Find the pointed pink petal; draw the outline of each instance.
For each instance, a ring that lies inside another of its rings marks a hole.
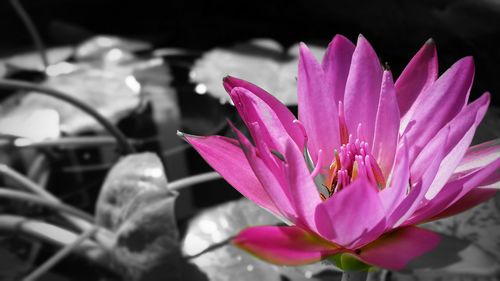
[[[266,165],[264,161],[258,156],[256,150],[247,138],[238,130],[232,126],[233,131],[235,132],[250,165],[258,179],[274,204],[279,210],[281,215],[287,219],[288,221],[295,222],[296,214],[291,202],[291,196],[288,188],[283,181],[280,174],[273,173]]]
[[[243,195],[262,207],[276,214],[281,214],[256,177],[237,141],[235,140],[220,136],[199,137],[195,136],[184,135],[187,142],[190,143],[209,165],[213,167],[225,180]]]
[[[412,162],[415,158],[426,145],[436,134],[441,129],[461,111],[466,104],[474,75],[474,65],[471,57],[467,57],[458,61],[449,69],[426,91],[422,95],[419,104],[415,106],[414,112],[410,119],[412,123],[409,125],[404,134],[412,144],[410,148],[410,162]]]
[[[238,87],[244,88],[258,97],[267,104],[272,109],[283,125],[287,132],[297,144],[300,148],[304,146],[304,137],[300,129],[292,123],[296,119],[292,112],[282,103],[275,97],[259,87],[249,82],[230,76],[228,76],[223,79],[223,83],[224,87],[228,93],[231,93],[232,89]]]
[[[456,174],[461,174],[470,172],[487,165],[500,157],[500,138],[495,140],[489,141],[481,144],[470,147],[464,157],[455,171]]]
[[[430,158],[434,156],[435,152],[438,147],[444,147],[444,152],[447,156],[441,161],[439,172],[431,187],[426,195],[427,200],[433,198],[448,180],[464,156],[471,142],[477,127],[483,118],[489,103],[489,94],[486,93],[469,105],[456,116],[448,125],[450,129],[448,135],[448,129],[444,128],[439,131],[436,137],[431,140],[418,156],[412,168],[413,180],[417,180],[416,176],[422,173],[418,170],[425,169]],[[442,141],[446,133],[448,137],[446,142]]]
[[[372,153],[383,172],[385,178],[387,178],[392,168],[397,146],[399,133],[399,122],[400,118],[398,106],[396,98],[396,94],[390,71],[385,71],[383,77],[380,93],[380,98],[377,111],[374,139],[372,149]]]
[[[355,135],[357,130],[358,124],[362,123],[362,132],[363,136],[356,136],[373,145],[373,140],[377,110],[378,105],[383,72],[382,67],[376,54],[372,47],[364,37],[360,35],[358,39],[357,45],[353,55],[350,69],[347,81],[344,99],[346,122],[348,127],[349,133]]]
[[[242,118],[245,122],[254,139],[259,150],[261,151],[264,148],[260,145],[262,141],[272,150],[276,150],[279,152],[283,152],[284,148],[283,143],[280,141],[286,139],[291,139],[280,120],[272,109],[267,104],[247,90],[243,88],[232,88],[231,96]],[[258,134],[254,129],[254,124],[258,124],[259,130]]]
[[[346,83],[355,46],[350,40],[341,35],[336,35],[328,46],[322,62],[322,66],[325,74],[327,85],[334,97],[335,104],[344,100],[344,95]]]
[[[392,179],[386,188],[379,192],[379,197],[383,206],[386,211],[386,214],[392,214],[401,201],[404,199],[407,193],[409,186],[410,171],[408,157],[408,148],[406,143],[403,139],[403,145],[399,151],[394,167],[392,174]]]
[[[500,181],[500,159],[498,159],[489,165],[462,177],[454,180],[446,184],[442,189],[432,200],[428,200],[405,224],[414,224],[431,219],[451,207],[456,210],[461,209],[465,210],[464,206],[459,205],[464,203],[460,203],[457,206],[453,207],[458,201],[470,192],[480,186],[490,185]],[[480,194],[479,198],[474,198],[474,193],[472,200],[464,200],[468,204],[477,199],[481,199],[486,195],[488,195],[492,193],[485,192],[487,194]],[[439,217],[443,217],[443,215],[439,215]],[[471,207],[469,204],[467,207]]]
[[[414,181],[419,179],[423,170],[425,170],[428,165],[429,159],[433,158],[438,147],[444,147],[445,154],[450,153],[460,140],[466,137],[470,137],[471,132],[470,131],[474,129],[484,115],[484,111],[486,108],[489,101],[489,94],[485,93],[477,100],[468,106],[449,123],[449,131],[448,140],[445,141],[445,138],[448,133],[448,126],[440,130],[437,134],[422,150],[415,160],[412,166],[412,177]]]
[[[302,154],[298,148],[290,143],[287,143],[284,156],[286,161],[285,170],[291,195],[293,199],[295,209],[298,215],[298,219],[301,224],[304,225],[313,231],[317,230],[315,219],[315,212],[316,208],[321,202],[320,195],[307,167]]]
[[[387,229],[396,228],[402,224],[418,209],[421,204],[421,202],[439,170],[439,165],[444,157],[444,146],[438,148],[435,152],[434,158],[431,160],[427,168],[423,173],[423,175],[419,181],[415,183],[412,183],[412,188],[406,197],[402,200],[400,202],[393,212],[387,215]]]
[[[385,213],[382,205],[378,197],[377,187],[372,186],[365,178],[359,178],[339,192],[335,193],[328,199],[318,206],[316,215],[318,230],[321,235],[329,240],[333,241],[337,244],[350,249],[360,243],[354,243],[363,236],[368,235],[362,239],[364,243],[370,242],[383,233],[385,226]],[[378,231],[371,232],[374,228]]]
[[[464,109],[455,119],[450,122],[450,126],[451,130],[446,145],[448,147],[452,147],[452,149],[447,152],[447,155],[440,164],[440,169],[429,190],[426,195],[427,199],[433,198],[449,179],[456,169],[471,143],[477,127],[483,118],[489,105],[490,97],[489,93],[485,93],[478,99]]]
[[[486,201],[494,197],[498,190],[497,183],[495,188],[490,188],[480,187],[472,189],[472,190],[445,210],[431,219],[435,220],[455,215],[476,206],[481,203]]]
[[[233,241],[235,245],[259,258],[271,263],[280,265],[297,266],[316,262],[335,254],[340,250],[336,246],[298,227],[290,226],[259,226],[245,229],[239,233]]]
[[[404,117],[409,111],[408,116],[413,115],[414,106],[418,103],[422,93],[430,87],[438,77],[438,62],[436,48],[434,43],[432,40],[428,40],[412,59],[403,71],[397,80],[395,85],[400,113],[402,117],[402,131],[404,131],[409,120]]]
[[[323,70],[320,64],[316,60],[305,44],[301,43],[300,48],[298,79],[298,112],[299,118],[306,130],[308,137],[308,148],[314,162],[317,162],[318,152],[321,149],[327,153],[321,166],[328,165],[333,157],[333,150],[340,146],[338,114],[336,102],[333,93],[328,90]]]
[[[360,249],[358,256],[361,260],[369,264],[383,268],[393,270],[402,270],[412,260],[436,248],[441,240],[440,236],[438,234],[428,230],[409,226],[411,227],[404,227],[390,233],[386,234],[374,242]]]

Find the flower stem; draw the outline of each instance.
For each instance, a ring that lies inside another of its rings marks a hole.
[[[344,271],[342,275],[342,277],[341,281],[363,281],[367,280],[368,272],[366,271]]]

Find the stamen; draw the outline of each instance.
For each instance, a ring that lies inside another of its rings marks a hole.
[[[367,176],[369,181],[375,184],[376,183],[376,179],[374,175],[371,163],[370,158],[367,154],[364,158],[364,160],[366,168]]]
[[[327,200],[327,198],[323,193],[319,193],[320,195],[321,200],[323,201]]]
[[[359,164],[356,160],[353,165],[353,166],[351,174],[351,180],[355,180],[358,176],[359,170]]]
[[[342,101],[339,101],[338,108],[339,123],[340,135],[341,144],[344,144],[349,142],[349,138],[348,131],[345,119],[344,109]]]
[[[342,167],[338,151],[336,148],[334,151],[335,158],[335,162],[338,163],[337,165],[340,170]]]
[[[369,146],[367,142],[364,142],[364,143],[363,147],[366,153],[369,154],[370,154]]]
[[[350,185],[350,183],[360,177],[365,178],[378,190],[384,188],[386,183],[382,172],[375,159],[370,153],[370,147],[368,143],[360,138],[356,138],[351,134],[349,134],[347,143],[343,143],[338,150],[334,150],[334,158],[328,170],[328,174],[325,178],[323,186],[328,190],[328,196],[331,196],[335,193]],[[358,134],[361,134],[363,125],[359,124],[358,129]],[[314,175],[316,175],[317,169],[314,170]]]
[[[373,172],[376,182],[382,190],[386,185],[386,181],[382,171],[378,165],[376,164],[376,160],[372,157],[374,156],[369,155],[370,157],[371,169]]]
[[[294,121],[293,119],[293,124],[297,125],[302,133],[304,137],[304,141],[305,145],[307,144],[308,140],[308,138],[305,128],[300,120],[296,119]]]
[[[340,191],[342,189],[343,185],[342,185],[340,180],[338,180],[335,187],[334,192],[334,193]]]
[[[365,139],[364,135],[361,133],[363,132],[362,129],[362,125],[360,122],[357,127],[357,138],[360,139]]]
[[[311,177],[313,178],[317,176],[321,170],[322,169],[322,165],[321,165],[323,161],[323,151],[321,148],[318,152],[318,155],[317,162],[312,172],[311,173]]]

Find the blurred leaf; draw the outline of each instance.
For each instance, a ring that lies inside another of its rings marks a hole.
[[[262,281],[281,280],[284,276],[286,280],[335,280],[340,280],[341,275],[331,263],[327,262],[297,267],[280,267],[262,261],[252,256],[228,243],[228,239],[232,237],[246,227],[260,225],[272,225],[282,222],[275,217],[246,199],[242,199],[234,202],[227,203],[205,211],[193,219],[188,226],[187,233],[182,246],[182,250],[186,255],[195,256],[191,261],[201,269],[210,279],[219,281],[224,280],[258,280]],[[203,251],[214,245],[219,245],[211,250],[198,256]]]
[[[41,85],[61,91],[83,102],[92,107],[112,122],[115,123],[132,112],[140,103],[140,85],[132,75],[133,67],[115,66],[108,68],[102,68],[90,65],[65,63],[54,66],[53,71],[70,71],[70,72],[48,77]],[[86,131],[102,131],[101,127],[92,117],[64,101],[36,93],[31,92],[26,94],[15,94],[0,104],[1,113],[0,130],[4,133],[18,135],[11,128],[24,128],[24,122],[33,121],[33,112],[55,110],[60,116],[60,130],[70,135]],[[37,128],[44,128],[46,120],[39,119]],[[22,136],[33,134],[32,130],[23,130],[27,132]],[[43,136],[44,130],[39,129],[37,135]],[[45,138],[50,138],[53,134],[46,134]],[[54,70],[56,66],[60,66],[59,70]]]
[[[277,42],[271,39],[254,39],[248,42],[237,44],[228,49],[224,48],[217,48],[204,53],[202,57],[196,61],[190,74],[191,80],[199,84],[203,90],[198,94],[204,94],[206,90],[209,94],[222,102],[229,102],[229,97],[220,81],[221,77],[229,75],[249,81],[261,87],[273,95],[286,105],[297,105],[296,84],[297,68],[299,53],[299,43],[295,44],[286,50]],[[321,60],[326,49],[325,47],[320,47],[310,44],[309,48],[317,59]]]
[[[32,51],[34,52],[29,52],[15,55],[1,59],[7,64],[23,70],[40,71],[44,71],[44,66],[39,53],[36,51]],[[51,48],[46,50],[47,58],[50,65],[63,61],[69,58],[73,53],[73,48],[68,46],[60,47]]]
[[[115,36],[99,35],[91,38],[87,40],[81,44],[77,47],[75,57],[79,60],[98,59],[104,55],[110,50],[114,49],[118,49],[122,50],[126,52],[133,52],[144,51],[152,48],[151,44],[141,41],[129,39],[120,38]]]
[[[117,267],[125,272],[129,280],[162,280],[167,275],[169,280],[178,280],[180,272],[176,270],[180,261],[179,236],[174,213],[174,205],[177,194],[167,189],[167,181],[161,161],[154,153],[143,153],[128,156],[120,160],[110,171],[105,181],[98,199],[96,210],[96,220],[98,224],[107,228],[114,232],[116,236],[111,252]]]

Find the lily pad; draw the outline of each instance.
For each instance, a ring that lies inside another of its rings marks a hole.
[[[189,225],[182,246],[183,253],[187,256],[193,256],[191,262],[199,267],[210,279],[219,281],[228,280],[260,280],[264,281],[281,280],[340,280],[342,274],[329,262],[325,262],[297,267],[283,267],[266,263],[233,246],[229,240],[241,230],[250,226],[279,224],[280,220],[246,199],[241,199],[236,201],[223,204],[203,212],[192,220]]]
[[[112,231],[115,236],[112,243],[110,252],[115,266],[130,280],[158,280],[158,276],[168,276],[170,280],[180,280],[176,274],[182,274],[177,270],[180,260],[179,236],[174,213],[174,205],[177,194],[169,190],[167,186],[167,181],[161,161],[154,153],[142,153],[128,156],[120,160],[110,171],[101,190],[96,207],[96,223]]]
[[[54,76],[49,76],[47,80],[42,83],[43,86],[56,89],[74,97],[96,109],[100,113],[114,123],[126,116],[140,105],[140,86],[133,76],[131,67],[107,69],[82,64],[75,66],[77,70],[70,73]],[[101,127],[94,119],[66,102],[48,96],[35,93],[20,94],[8,98],[0,105],[2,121],[0,125],[0,130],[4,133],[11,133],[8,128],[24,127],[18,120],[29,120],[33,112],[44,110],[52,110],[57,112],[60,117],[60,130],[71,135],[86,131],[101,131]],[[38,125],[39,129],[45,126],[44,120],[40,120]],[[53,135],[47,135],[47,139]]]
[[[147,50],[152,48],[152,45],[149,43],[137,40],[120,38],[120,37],[104,35],[100,35],[91,38],[87,40],[81,44],[77,47],[75,56],[78,60],[99,59],[104,55],[110,50],[114,49],[123,51],[128,52],[134,52]]]
[[[44,71],[44,66],[41,58],[39,53],[35,51],[30,52],[19,54],[2,59],[8,65],[23,70],[40,71],[40,72]],[[67,59],[72,55],[74,51],[72,47],[66,46],[56,47],[47,49],[46,53],[49,65],[51,65],[63,61]]]
[[[287,105],[297,105],[296,85],[298,54],[299,45],[296,44],[286,50],[275,41],[270,39],[254,39],[249,42],[238,44],[228,49],[220,48],[213,49],[206,53],[199,59],[195,63],[190,74],[191,81],[199,83],[201,88],[206,89],[208,93],[221,102],[229,102],[229,96],[224,89],[220,78],[228,75],[249,81],[263,88]],[[311,50],[317,58],[321,59],[326,48],[311,46]],[[204,94],[204,91],[199,93]]]

